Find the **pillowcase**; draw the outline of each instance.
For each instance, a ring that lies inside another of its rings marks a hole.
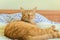
[[[11,39],[10,39],[4,36],[0,36],[0,39],[3,40],[13,40]]]
[[[56,29],[55,27],[55,29],[60,31],[60,24],[55,24]]]
[[[37,25],[38,27],[43,29],[51,27],[53,24],[49,24],[48,22],[41,22],[37,23]]]
[[[45,17],[42,15],[38,13],[37,14],[36,12],[34,21],[37,23],[42,22],[46,22],[52,24],[53,22],[49,20]]]
[[[48,19],[44,16],[38,13],[36,13],[35,16],[34,22],[36,23],[43,22],[51,24],[60,24],[57,22],[55,22]]]
[[[15,20],[21,20],[22,15],[20,14],[22,13],[16,13],[12,14],[0,14],[0,22],[7,23],[8,23]]]
[[[54,25],[55,26],[55,30],[56,30],[60,31],[60,24],[50,24],[47,22],[41,22],[37,23],[37,25],[38,27],[43,29],[51,27]]]

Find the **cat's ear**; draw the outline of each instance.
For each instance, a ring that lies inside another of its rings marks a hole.
[[[21,12],[24,11],[24,8],[22,7],[20,7]]]
[[[22,10],[24,10],[24,8],[22,7],[19,8]]]
[[[33,10],[37,10],[37,7],[36,7],[34,8],[33,9]]]
[[[37,8],[36,6],[34,9],[33,7],[33,12],[36,12]]]

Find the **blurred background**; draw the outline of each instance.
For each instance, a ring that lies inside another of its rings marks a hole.
[[[60,10],[60,0],[0,0],[0,9],[20,9],[18,8],[22,7],[25,9],[29,9],[27,10],[34,8],[35,7],[39,7],[36,9],[41,10]]]

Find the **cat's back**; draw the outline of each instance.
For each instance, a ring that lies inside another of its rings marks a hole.
[[[14,21],[14,22],[11,22],[6,27],[4,32],[4,35],[10,38],[18,38],[21,37],[27,33],[28,30],[30,32],[32,31],[33,33],[36,33],[39,30],[37,29],[37,31],[36,30],[37,27],[35,25],[32,25],[33,24],[27,23],[27,22],[23,22],[23,21]],[[35,32],[36,31],[36,32]]]

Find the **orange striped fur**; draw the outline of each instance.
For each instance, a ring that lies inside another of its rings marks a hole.
[[[49,38],[52,38],[50,37],[51,35],[53,39],[54,38],[60,38],[60,34],[57,30],[53,29],[56,27],[52,26],[51,28],[43,29],[39,28],[35,25],[33,25],[29,23],[21,21],[13,21],[15,22],[10,22],[6,27],[4,33],[4,35],[8,37],[13,39],[17,39],[21,38],[25,39],[30,36],[32,37],[35,36],[41,36],[47,34]],[[51,34],[50,36],[48,34]],[[46,37],[46,36],[45,35],[45,37]]]

